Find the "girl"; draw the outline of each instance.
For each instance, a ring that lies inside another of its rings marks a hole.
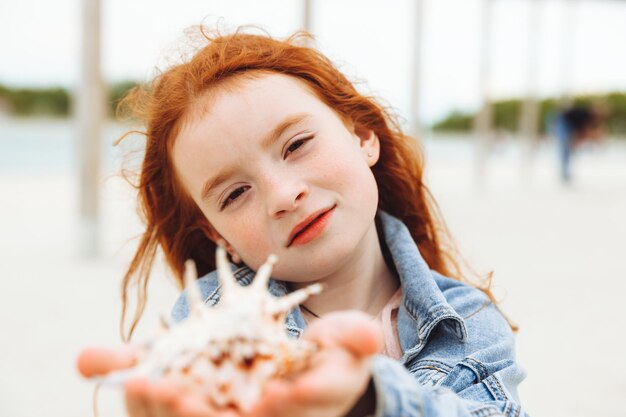
[[[403,134],[390,115],[371,98],[359,94],[351,83],[319,52],[299,44],[299,35],[284,41],[240,32],[226,36],[206,37],[207,44],[189,60],[158,75],[149,88],[137,89],[126,99],[145,121],[147,142],[139,186],[140,201],[147,227],[124,281],[124,306],[129,285],[145,289],[156,251],[160,248],[181,284],[184,260],[192,258],[199,269],[201,290],[208,303],[216,303],[220,296],[213,260],[217,241],[224,245],[238,268],[235,275],[245,284],[270,253],[279,255],[269,290],[279,295],[319,281],[326,290],[290,313],[285,326],[293,336],[314,339],[324,347],[311,368],[289,383],[271,383],[250,415],[285,416],[482,416],[522,414],[516,389],[525,374],[515,361],[513,333],[487,291],[462,283],[457,257],[422,179],[423,158],[414,140]],[[233,411],[214,411],[176,381],[133,381],[126,386],[128,411],[131,416],[237,416]],[[134,360],[133,351],[89,349],[80,354],[79,369],[88,376],[130,366]],[[188,310],[183,296],[173,308],[173,321],[184,319]],[[146,295],[142,291],[130,334],[141,315]]]

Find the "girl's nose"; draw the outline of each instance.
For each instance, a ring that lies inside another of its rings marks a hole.
[[[304,200],[308,195],[309,192],[308,187],[305,183],[299,180],[295,181],[283,180],[281,181],[277,181],[270,185],[269,190],[268,207],[269,215],[276,218],[280,218],[285,214],[297,208]]]

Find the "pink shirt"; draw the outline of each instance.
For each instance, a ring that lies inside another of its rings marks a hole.
[[[384,345],[380,353],[397,360],[401,358],[403,353],[397,332],[397,316],[400,305],[402,301],[403,292],[401,286],[394,294],[374,320],[378,322],[382,327],[384,339]]]
[[[397,360],[401,358],[403,353],[397,332],[397,316],[400,305],[402,301],[403,292],[401,286],[392,296],[388,302],[373,320],[377,322],[382,328],[384,339],[384,345],[380,353]],[[303,314],[306,322],[309,323],[309,319],[306,316],[303,310]]]

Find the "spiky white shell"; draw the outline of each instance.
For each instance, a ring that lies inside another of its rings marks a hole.
[[[197,283],[197,274],[193,261],[187,261],[185,268],[185,283],[189,308],[188,317],[164,333],[145,344],[135,367],[109,374],[99,381],[106,384],[118,384],[137,376],[156,378],[164,376],[180,376],[202,392],[210,404],[216,407],[233,406],[246,412],[259,397],[265,383],[273,378],[283,377],[305,367],[308,359],[316,348],[313,344],[288,338],[283,322],[290,309],[306,300],[310,295],[319,293],[322,289],[318,283],[281,297],[275,297],[266,290],[276,256],[272,255],[259,269],[253,282],[245,287],[238,284],[230,269],[224,249],[217,248],[217,270],[222,290],[220,301],[213,308],[203,303]]]

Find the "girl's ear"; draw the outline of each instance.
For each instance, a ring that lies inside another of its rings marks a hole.
[[[373,130],[366,128],[362,126],[356,125],[354,128],[355,135],[359,138],[360,142],[360,146],[363,153],[364,157],[367,162],[369,167],[371,167],[375,165],[379,159],[380,153],[380,142],[378,137]]]

